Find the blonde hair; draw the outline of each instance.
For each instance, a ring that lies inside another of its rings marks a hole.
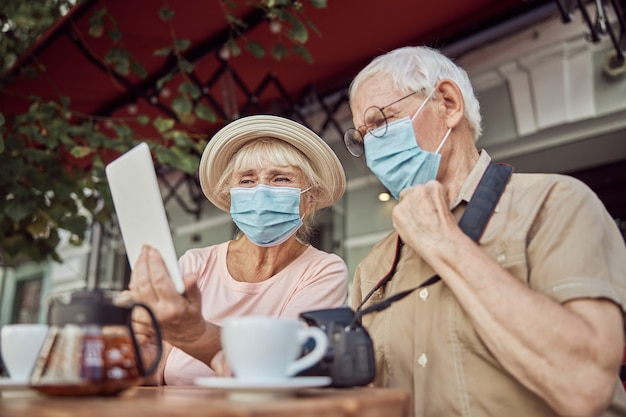
[[[308,242],[316,225],[317,203],[319,194],[328,192],[327,187],[315,171],[310,161],[301,151],[284,141],[273,137],[261,137],[247,143],[238,150],[229,161],[224,171],[216,183],[217,198],[230,204],[230,195],[231,181],[234,173],[243,169],[260,169],[268,162],[280,166],[286,166],[295,167],[303,174],[306,184],[302,189],[311,188],[305,193],[301,194],[301,198],[307,198],[311,204],[311,211],[303,219],[303,225],[298,231],[296,235],[302,241]]]

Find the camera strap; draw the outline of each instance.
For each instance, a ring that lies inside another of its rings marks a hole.
[[[513,166],[497,163],[490,163],[482,177],[476,190],[459,221],[459,226],[463,232],[476,242],[478,242],[484,231],[513,172]],[[351,325],[356,325],[363,315],[386,309],[394,302],[406,297],[415,290],[429,286],[437,282],[441,279],[438,275],[434,275],[423,282],[419,286],[400,292],[366,308],[361,309],[373,294],[389,282],[395,273],[398,264],[403,243],[398,235],[394,258],[390,270],[366,296],[358,307]]]

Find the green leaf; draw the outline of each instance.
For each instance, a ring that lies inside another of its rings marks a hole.
[[[162,7],[159,11],[159,15],[162,20],[167,21],[171,20],[175,15],[175,12],[172,10],[166,7]]]
[[[172,48],[170,47],[166,47],[164,48],[158,49],[153,52],[153,55],[158,56],[166,56],[170,54],[172,50]]]
[[[89,34],[93,37],[97,38],[101,37],[104,32],[104,25],[103,18],[106,13],[106,9],[98,9],[94,11],[92,16],[89,20]]]
[[[40,163],[50,158],[51,151],[47,150],[39,150],[32,148],[28,149],[24,149],[21,153],[25,160],[31,162]]]
[[[182,150],[176,147],[169,148],[157,147],[155,150],[155,156],[161,163],[169,167],[181,170],[182,172],[193,173],[198,169],[199,162],[197,157]]]
[[[122,75],[128,75],[130,71],[130,55],[128,51],[118,48],[111,48],[105,56],[105,60],[109,65],[113,65],[115,71]]]
[[[160,90],[163,88],[164,84],[170,81],[173,75],[173,73],[171,72],[158,79],[156,83],[156,87],[159,91]]]
[[[194,64],[193,64],[185,59],[182,58],[178,60],[178,64],[179,68],[182,72],[188,73],[192,73],[195,67]]]
[[[111,48],[107,53],[105,56],[105,62],[109,64],[115,63],[120,61],[129,60],[130,57],[129,52],[123,49],[119,48]]]
[[[228,13],[225,17],[230,25],[233,26],[241,28],[246,28],[247,24],[242,20],[236,16]]]
[[[285,57],[289,55],[288,49],[281,43],[277,43],[272,49],[272,56],[278,61]]]
[[[178,114],[182,115],[186,115],[190,114],[193,109],[193,105],[191,101],[186,97],[184,95],[180,95],[173,100],[172,105],[172,109]]]
[[[255,57],[260,59],[264,57],[265,55],[265,50],[261,44],[257,42],[251,41],[247,41],[246,46],[247,50],[251,52]]]
[[[32,212],[36,205],[32,200],[23,202],[19,201],[15,199],[11,199],[4,202],[4,213],[12,220],[17,223],[26,218],[30,216]]]
[[[166,118],[158,117],[153,121],[153,124],[157,130],[161,133],[162,133],[173,128],[175,124],[174,120],[170,118]]]
[[[90,212],[94,212],[95,210],[98,206],[99,202],[99,197],[98,199],[95,195],[91,195],[86,197],[82,200],[82,206]]]
[[[231,38],[226,42],[225,46],[230,52],[233,57],[239,56],[241,54],[241,50],[239,46],[235,40]]]
[[[88,224],[87,220],[84,216],[76,215],[70,215],[72,216],[67,216],[63,218],[59,224],[59,228],[60,227],[68,231],[81,237],[83,236]]]
[[[38,72],[37,74],[37,70],[33,67],[29,65],[20,69],[20,74],[25,77],[31,79],[33,79],[37,78]]]
[[[287,20],[291,23],[291,28],[288,33],[288,36],[293,40],[298,43],[303,44],[308,40],[308,32],[305,25],[297,18],[291,15],[290,16],[292,17]]]
[[[327,6],[327,1],[325,0],[309,0],[311,4],[312,4],[314,8],[326,8]]]
[[[0,154],[4,152],[5,148],[4,136],[2,132],[2,130],[0,130]],[[0,128],[2,128],[5,124],[5,119],[3,114],[1,112],[0,115]]]
[[[103,36],[104,30],[104,25],[102,24],[90,24],[89,30],[88,32],[91,36],[95,38],[99,38]]]
[[[115,63],[114,66],[114,70],[121,75],[127,76],[130,72],[130,61],[126,60],[127,61],[120,61]]]
[[[304,47],[300,45],[296,45],[293,49],[296,53],[304,58],[307,63],[312,64],[313,60],[311,56],[308,51]]]
[[[71,103],[71,98],[67,96],[61,96],[59,100],[61,103],[63,108],[66,109]]]
[[[133,130],[128,126],[123,124],[117,124],[113,126],[113,128],[119,137],[123,139],[124,138],[131,138],[135,135],[134,134]]]
[[[131,68],[133,72],[143,79],[147,77],[147,72],[145,68],[138,62],[134,60],[131,63]]]
[[[305,20],[307,26],[314,32],[319,36],[321,36],[321,32],[319,30],[310,19],[306,18],[306,16],[304,16],[304,20]]]
[[[106,144],[109,139],[104,133],[97,131],[95,131],[91,133],[86,135],[85,136],[90,147],[95,148],[99,148]]]
[[[26,229],[32,237],[34,239],[44,239],[49,236],[50,229],[50,225],[48,220],[41,216],[37,216],[33,222],[29,223]]]
[[[140,123],[142,125],[147,125],[150,121],[150,117],[146,115],[140,115],[136,118],[139,124]]]
[[[182,94],[190,97],[193,99],[198,99],[202,94],[201,90],[200,89],[196,84],[188,81],[181,83],[178,89],[178,91]]]
[[[187,39],[177,39],[175,40],[174,41],[174,45],[180,52],[184,51],[188,49],[191,43],[191,41]]]
[[[166,133],[162,136],[167,139],[172,139],[177,147],[188,148],[191,142],[191,139],[187,131],[182,130],[172,130]]]
[[[92,153],[94,149],[89,146],[75,146],[70,150],[70,154],[76,158],[83,158]]]
[[[48,143],[45,137],[40,136],[40,131],[38,127],[30,124],[27,125],[22,125],[18,127],[17,132],[24,135],[28,137],[35,142],[44,144]]]
[[[108,36],[110,40],[114,43],[118,43],[123,37],[123,36],[122,32],[117,29],[112,29],[108,31]]]
[[[10,236],[5,236],[1,243],[5,252],[12,257],[17,255],[23,251],[27,247],[27,243],[25,239],[20,235],[14,235]]]
[[[212,110],[208,107],[201,103],[198,103],[195,107],[195,114],[201,119],[206,120],[212,123],[216,123],[216,116]]]
[[[93,218],[96,221],[103,224],[108,224],[106,223],[110,222],[110,217],[111,215],[109,211],[102,210],[95,213]]]

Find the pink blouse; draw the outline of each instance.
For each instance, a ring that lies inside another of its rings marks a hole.
[[[299,313],[304,311],[345,306],[348,286],[348,274],[346,265],[342,259],[335,254],[324,252],[310,246],[287,267],[267,280],[258,283],[238,282],[229,274],[226,263],[229,241],[213,246],[188,250],[178,261],[183,275],[196,271],[200,272],[198,283],[202,296],[202,307],[203,315],[206,320],[219,325],[226,317],[244,315],[259,315],[279,317],[297,318]],[[174,347],[167,358],[164,373],[164,383],[170,385],[192,385],[195,378],[201,376],[213,376],[213,372],[207,365]]]

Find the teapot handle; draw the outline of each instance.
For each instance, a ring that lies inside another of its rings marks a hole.
[[[132,326],[132,324],[129,324],[132,341],[136,356],[138,360],[138,368],[140,376],[147,376],[156,371],[161,359],[163,351],[163,347],[161,333],[157,319],[151,310],[143,303],[134,303],[130,306],[132,311],[136,307],[142,307],[150,316],[155,332],[156,339],[158,340],[157,349],[157,355],[153,363],[146,369],[145,365],[138,346]]]

